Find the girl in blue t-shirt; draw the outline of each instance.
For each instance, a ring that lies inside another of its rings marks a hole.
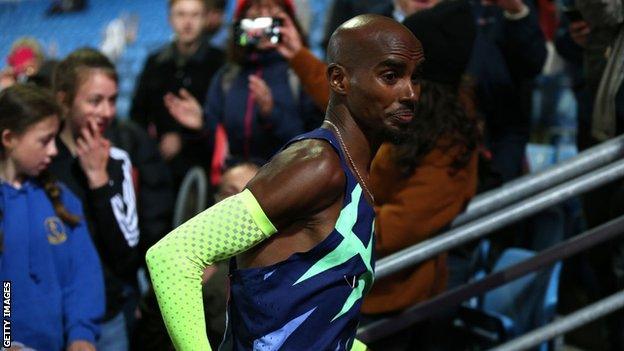
[[[0,277],[3,281],[5,327],[10,322],[10,337],[12,345],[44,350],[92,351],[99,332],[98,322],[104,313],[105,303],[103,279],[100,261],[85,224],[80,201],[66,188],[51,178],[47,170],[52,159],[57,153],[55,138],[59,129],[61,111],[51,94],[41,88],[25,85],[16,85],[0,92],[0,226],[1,244]],[[10,296],[7,304],[7,289]]]

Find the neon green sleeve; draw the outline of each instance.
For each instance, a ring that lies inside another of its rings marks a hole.
[[[210,350],[206,332],[203,308],[201,280],[203,269],[214,262],[233,256],[250,248],[276,232],[276,229],[266,216],[251,192],[247,189],[241,193],[226,199],[197,215],[174,230],[147,251],[146,259],[153,285],[166,326],[177,350]]]
[[[351,347],[350,351],[365,351],[369,350],[365,344],[359,340],[358,339],[354,339],[354,341]]]

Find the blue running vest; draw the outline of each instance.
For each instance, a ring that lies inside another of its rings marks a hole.
[[[338,154],[346,179],[346,187],[341,211],[333,231],[320,243],[308,252],[294,254],[284,261],[262,268],[236,269],[235,258],[231,260],[230,293],[226,334],[220,350],[333,350],[349,350],[356,335],[362,299],[370,289],[374,278],[374,210],[365,198],[361,187],[348,165],[339,142],[331,131],[320,128],[295,138],[285,145],[305,139],[320,139],[328,141]]]

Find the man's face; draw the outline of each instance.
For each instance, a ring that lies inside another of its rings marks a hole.
[[[177,38],[180,42],[185,44],[192,43],[198,40],[203,30],[205,18],[205,8],[201,0],[178,0],[170,7],[170,23],[175,33]]]
[[[399,142],[404,137],[408,127],[414,117],[414,110],[420,96],[419,70],[423,55],[421,46],[413,36],[405,33],[389,33],[378,35],[372,48],[355,66],[349,74],[349,90],[347,96],[347,103],[351,112],[364,126],[380,136],[383,140]]]
[[[395,5],[404,13],[406,17],[415,13],[422,10],[430,8],[436,5],[440,0],[395,0]]]
[[[118,90],[116,82],[108,75],[102,71],[94,70],[89,70],[84,72],[85,78],[80,84],[77,90],[74,98],[69,107],[68,116],[68,120],[75,136],[79,135],[81,129],[88,126],[90,121],[94,121],[97,125],[100,132],[103,133],[111,123],[116,113],[116,102]]]

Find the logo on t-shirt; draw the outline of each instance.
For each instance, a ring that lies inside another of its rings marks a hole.
[[[50,244],[57,245],[62,243],[67,240],[67,236],[63,222],[57,217],[49,217],[45,220],[44,224],[46,231],[48,240]]]

